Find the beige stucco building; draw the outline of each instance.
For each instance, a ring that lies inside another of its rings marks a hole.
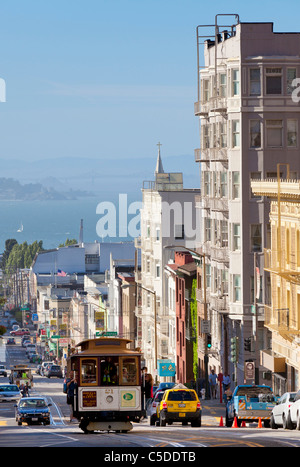
[[[300,180],[273,180],[252,181],[251,185],[253,193],[257,196],[266,196],[271,199],[270,219],[271,231],[271,249],[265,249],[265,270],[269,272],[271,277],[271,306],[265,308],[265,325],[272,333],[272,343],[270,348],[261,351],[261,364],[272,373],[273,385],[277,393],[281,394],[286,391],[297,391],[299,387],[300,353]]]
[[[293,98],[293,80],[300,75],[300,33],[276,33],[273,29],[273,23],[242,23],[237,15],[217,15],[214,28],[210,28],[210,36],[202,25],[197,28],[198,62],[198,99],[195,105],[195,115],[200,119],[200,147],[195,150],[195,159],[201,166],[201,195],[197,201],[202,220],[202,232],[200,246],[206,258],[207,314],[211,330],[210,335],[212,346],[208,354],[209,368],[236,373],[238,383],[244,383],[244,361],[252,359],[259,368],[259,350],[268,348],[271,334],[264,325],[265,315],[265,304],[270,302],[270,275],[264,272],[264,248],[268,247],[270,237],[269,216],[269,199],[257,198],[251,193],[250,180],[276,176],[276,163],[289,162],[294,179],[300,176],[299,140],[300,111],[298,101]],[[257,352],[248,349],[247,342],[254,335],[252,309],[254,301],[255,254],[260,274],[260,293],[257,301],[258,309],[257,332]],[[235,370],[230,353],[230,341],[234,336],[239,339],[238,363]],[[263,367],[255,377],[262,383],[267,383]],[[199,335],[199,359],[203,361],[203,336]],[[203,294],[200,290],[198,294],[200,311],[203,306]]]

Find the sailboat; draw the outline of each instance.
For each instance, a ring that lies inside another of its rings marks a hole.
[[[20,227],[17,231],[18,232],[23,232],[23,226],[22,221]]]

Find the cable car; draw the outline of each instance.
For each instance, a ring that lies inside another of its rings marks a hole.
[[[132,422],[139,422],[145,414],[142,409],[141,378],[141,352],[128,349],[127,345],[132,341],[127,339],[114,337],[103,337],[81,341],[76,347],[80,348],[78,353],[71,355],[68,360],[68,376],[76,380],[74,395],[72,399],[73,415],[79,422],[79,426],[86,434],[96,430],[107,431],[127,432],[133,429]]]

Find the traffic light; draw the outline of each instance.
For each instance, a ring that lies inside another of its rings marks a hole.
[[[252,340],[250,336],[249,338],[245,338],[244,341],[244,350],[250,352],[251,352],[252,348]]]
[[[211,349],[212,346],[211,341],[211,335],[209,334],[207,334],[206,345],[207,349]]]
[[[231,344],[230,345],[231,360],[233,363],[237,363],[238,362],[239,352],[239,338],[235,336],[230,339]]]

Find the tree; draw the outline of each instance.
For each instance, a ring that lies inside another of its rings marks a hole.
[[[72,245],[75,245],[79,242],[75,239],[71,239],[67,238],[66,242],[61,244],[59,244],[59,248]]]
[[[196,294],[197,282],[197,281],[198,280],[194,279],[192,284],[191,301],[190,305],[192,329],[194,329],[196,338],[193,342],[193,369],[194,379],[196,380],[198,377],[198,338],[197,340],[198,332],[197,307]]]
[[[5,250],[3,254],[1,266],[3,270],[4,269],[6,268],[6,264],[10,254],[14,246],[18,243],[16,239],[7,239],[5,242]]]
[[[16,242],[13,246],[5,263],[5,269],[9,272],[16,270],[16,268],[22,269],[25,268],[30,268],[32,264],[33,260],[35,256],[39,251],[43,250],[43,245],[42,241],[39,242],[35,241],[33,243],[28,245],[28,243],[26,242],[19,244]]]

